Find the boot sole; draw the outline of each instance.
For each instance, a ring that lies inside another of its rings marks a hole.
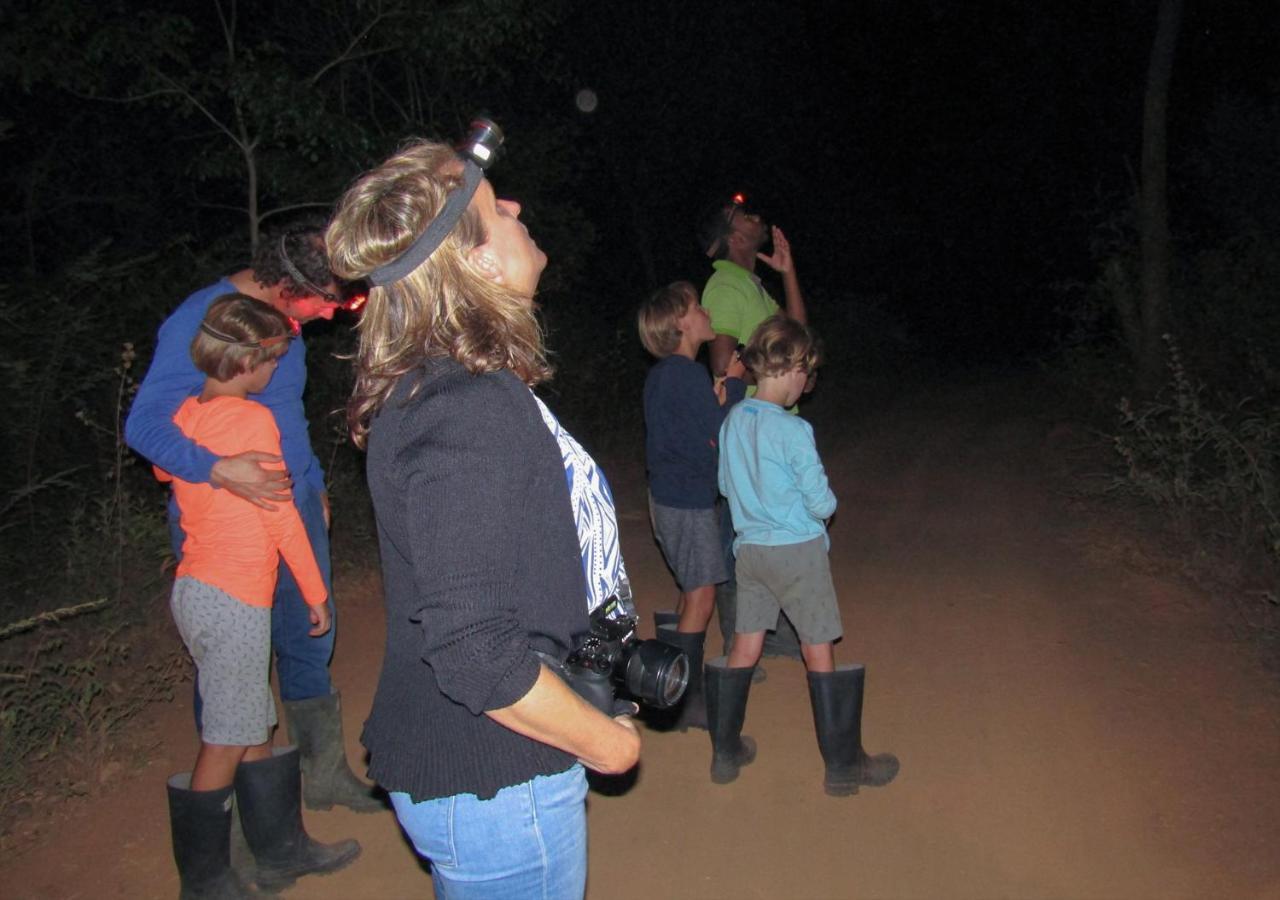
[[[741,736],[742,749],[736,758],[728,760],[713,758],[711,769],[711,780],[717,784],[729,784],[738,778],[741,768],[749,765],[755,761],[757,750],[754,740],[748,736]]]
[[[373,796],[359,801],[345,802],[338,800],[317,801],[304,799],[305,808],[312,811],[328,811],[336,807],[341,807],[359,814],[382,812],[388,811],[390,807]]]
[[[310,875],[327,875],[345,868],[361,855],[362,847],[353,841],[354,846],[345,853],[319,867],[301,867],[263,872],[261,865],[254,881],[260,890],[270,893],[276,893],[283,889],[291,886],[300,878]]]

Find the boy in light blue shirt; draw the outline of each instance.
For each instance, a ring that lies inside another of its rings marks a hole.
[[[867,755],[861,746],[861,711],[866,668],[859,664],[835,667],[833,642],[842,636],[841,619],[829,566],[826,522],[838,505],[819,458],[810,423],[785,411],[797,402],[821,356],[816,338],[805,325],[778,315],[760,324],[742,354],[742,362],[754,375],[759,390],[732,410],[720,430],[719,487],[730,503],[735,532],[738,590],[736,633],[730,655],[707,663],[704,682],[708,722],[713,748],[712,781],[723,784],[736,779],[740,767],[755,760],[755,741],[740,735],[753,671],[761,654],[766,631],[784,611],[799,634],[819,746],[825,763],[824,789],[833,797],[856,794],[860,785],[883,786],[896,776],[899,761],[891,754]]]

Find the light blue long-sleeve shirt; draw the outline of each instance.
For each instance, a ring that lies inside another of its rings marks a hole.
[[[811,425],[775,404],[750,397],[733,408],[720,430],[719,488],[729,501],[736,535],[734,545],[735,556],[742,544],[776,546],[804,542],[820,536],[826,539],[825,520],[835,511],[837,503],[818,455]]]

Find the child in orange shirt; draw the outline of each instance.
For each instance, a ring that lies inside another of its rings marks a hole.
[[[273,753],[270,737],[278,719],[269,683],[271,608],[280,556],[289,565],[310,608],[313,637],[325,634],[330,626],[326,589],[300,517],[292,501],[258,506],[206,483],[187,483],[157,469],[157,476],[172,481],[186,538],[170,601],[174,620],[196,664],[199,690],[204,703],[200,749],[192,772],[168,780],[175,857],[183,883],[183,895],[234,889],[235,877],[229,867],[230,802],[234,784],[246,837],[258,863],[258,882],[263,887],[282,886],[303,873],[332,870],[352,860],[360,848],[353,840],[329,846],[312,842],[301,829],[296,749]],[[201,393],[185,400],[173,419],[185,434],[224,458],[250,449],[280,455],[280,436],[270,410],[247,397],[265,389],[293,334],[290,320],[266,303],[241,294],[228,294],[213,301],[190,349],[194,363],[207,377]]]

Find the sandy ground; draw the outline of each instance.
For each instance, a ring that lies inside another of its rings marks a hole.
[[[869,667],[864,744],[899,755],[903,771],[891,786],[842,799],[825,797],[802,668],[792,661],[768,660],[769,679],[752,691],[746,730],[759,741],[759,759],[731,786],[715,786],[709,779],[707,735],[646,733],[642,764],[629,791],[590,796],[591,898],[1280,898],[1280,692],[1249,646],[1223,625],[1222,603],[1165,576],[1127,566],[1108,547],[1121,537],[1106,520],[1084,514],[1052,489],[1065,452],[1052,421],[1003,384],[897,396],[873,409],[834,409],[839,397],[820,397],[812,414],[840,506],[830,553],[847,632],[836,658]],[[178,701],[152,709],[130,726],[150,753],[96,796],[71,800],[31,818],[34,843],[0,863],[0,894],[8,898],[141,898],[177,896],[177,880],[170,854],[164,785],[167,774],[189,767],[196,747],[185,690]],[[358,836],[364,855],[343,873],[304,880],[285,894],[301,898],[424,898],[431,884],[388,813],[363,816],[336,811],[306,814],[308,829],[321,840]],[[384,625],[375,574],[364,572],[340,580],[341,634],[333,671],[343,693],[349,755],[361,759],[356,738],[377,677]],[[623,464],[611,472],[621,509],[624,550],[643,611],[667,605],[674,589],[648,534],[641,468]]]

